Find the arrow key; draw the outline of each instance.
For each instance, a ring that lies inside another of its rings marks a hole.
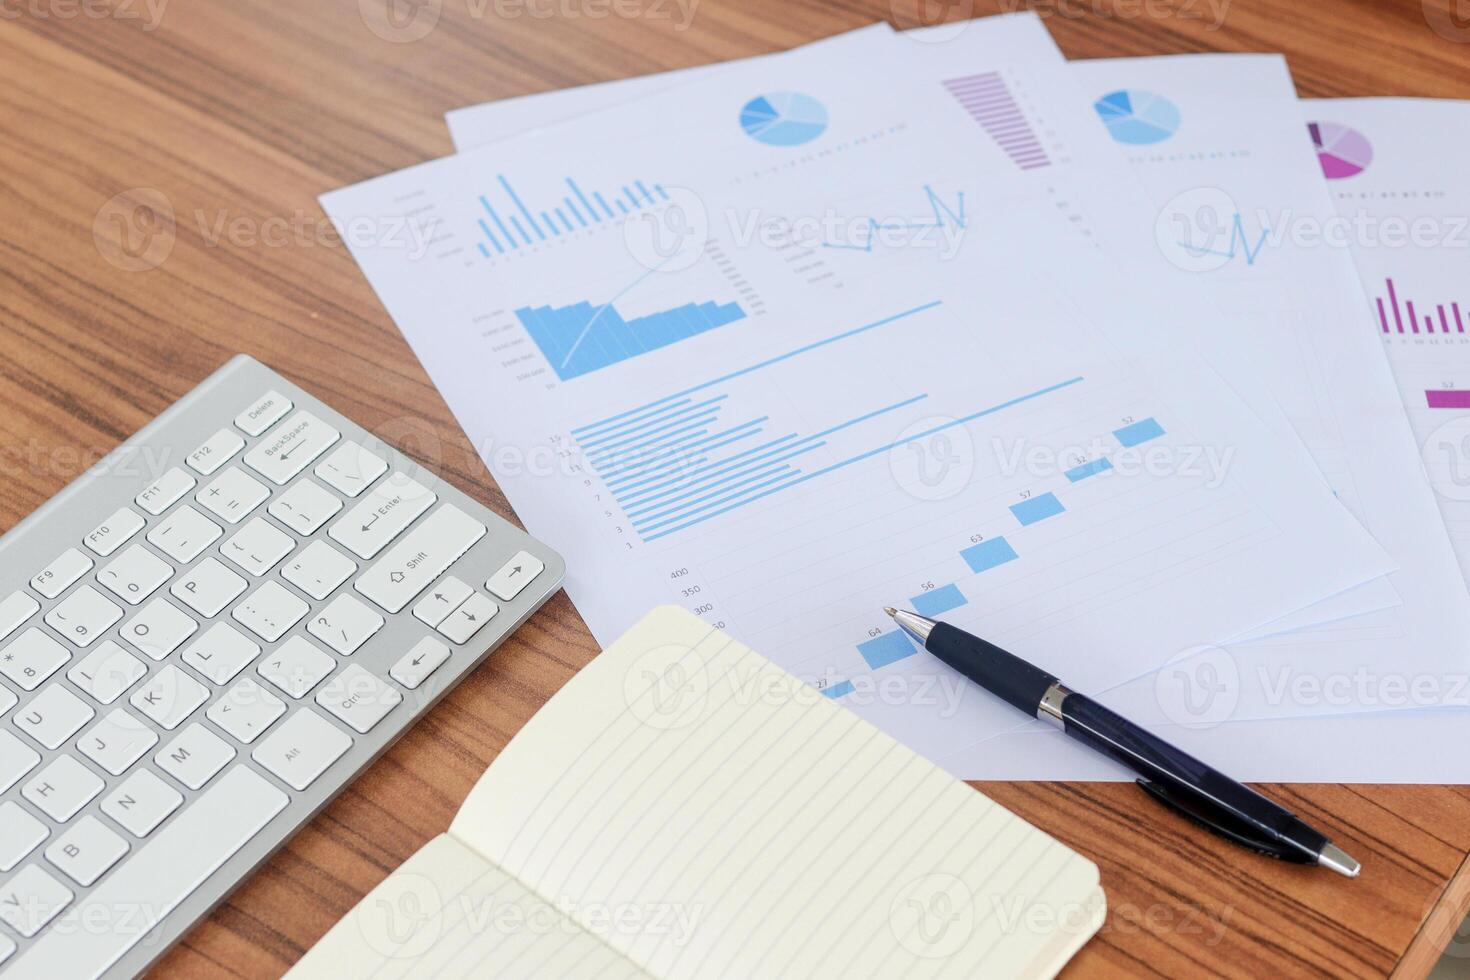
[[[473,589],[455,576],[448,576],[440,582],[413,607],[413,616],[431,627],[437,627],[450,613],[471,596]]]
[[[486,588],[503,601],[511,601],[535,578],[543,571],[545,566],[542,561],[526,551],[519,551],[496,572],[486,583]]]
[[[464,644],[486,624],[499,610],[498,605],[482,593],[475,592],[436,627],[440,633],[456,644]]]
[[[430,636],[420,641],[391,668],[390,677],[409,690],[416,690],[429,675],[446,661],[451,656],[448,646]]]

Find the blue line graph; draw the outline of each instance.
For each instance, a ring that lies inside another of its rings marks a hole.
[[[710,302],[690,303],[626,320],[610,302],[596,306],[586,301],[563,307],[520,307],[513,312],[545,356],[559,378],[565,381],[745,318],[745,311],[736,302],[722,303]]]
[[[872,253],[874,249],[874,242],[883,232],[918,232],[942,230],[949,224],[962,231],[966,226],[964,191],[957,192],[955,203],[953,207],[943,201],[930,185],[925,184],[923,188],[932,216],[931,220],[910,222],[895,221],[881,222],[870,216],[862,227],[865,236],[862,241],[849,243],[822,242],[824,248]]]
[[[485,241],[476,243],[481,256],[489,258],[573,233],[579,228],[586,228],[670,199],[661,184],[654,182],[651,193],[643,181],[637,180],[630,184],[642,194],[641,201],[626,184],[619,188],[621,195],[614,198],[620,211],[614,212],[599,190],[593,190],[591,200],[570,176],[562,181],[571,193],[536,208],[534,213],[504,175],[496,175],[497,190],[478,196],[482,214],[476,217],[476,222]],[[602,211],[593,206],[592,199],[596,200]]]
[[[1254,246],[1249,245],[1247,234],[1244,229],[1242,215],[1237,211],[1233,217],[1228,247],[1224,250],[1214,249],[1184,241],[1177,242],[1191,257],[1197,258],[1210,255],[1232,260],[1238,257],[1244,257],[1247,266],[1253,266],[1264,248],[1268,234],[1268,229],[1263,228]]]

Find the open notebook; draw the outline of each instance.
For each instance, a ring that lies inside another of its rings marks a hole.
[[[1054,975],[1101,924],[1106,909],[1095,866],[735,641],[677,607],[657,608],[576,676],[518,733],[479,781],[447,832],[427,844],[334,927],[290,974],[297,978],[483,977],[598,978],[945,976],[1037,977]]]

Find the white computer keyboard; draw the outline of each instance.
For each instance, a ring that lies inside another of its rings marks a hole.
[[[255,361],[239,356],[0,540],[0,975],[55,978],[135,975],[162,953],[558,589],[565,567],[555,553]]]

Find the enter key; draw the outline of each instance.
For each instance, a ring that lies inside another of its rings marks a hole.
[[[438,496],[402,472],[395,472],[392,477],[382,482],[329,529],[329,536],[364,560],[373,558],[436,502]]]

